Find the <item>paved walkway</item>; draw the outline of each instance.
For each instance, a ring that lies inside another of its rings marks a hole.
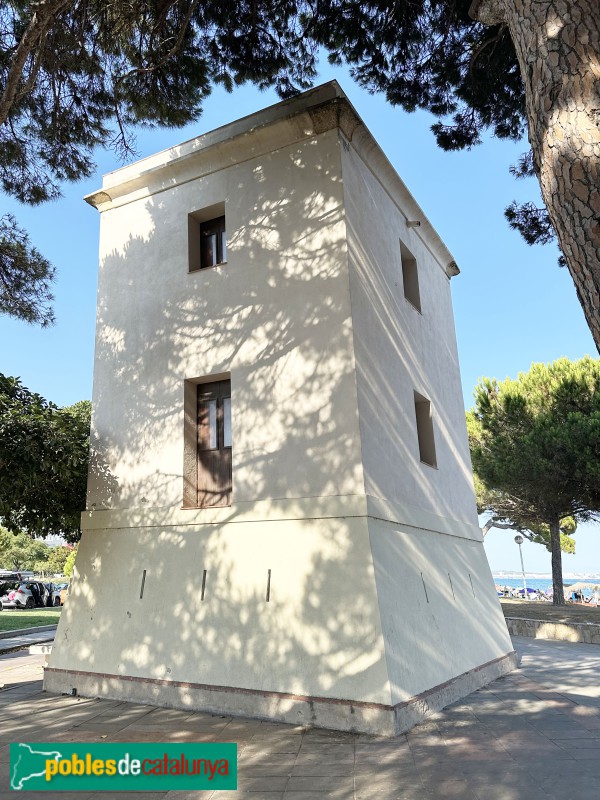
[[[51,630],[24,633],[20,632],[12,636],[7,636],[0,639],[0,654],[11,652],[18,648],[26,647],[32,644],[38,644],[48,642],[52,642],[55,636],[56,626]]]
[[[515,638],[515,646],[522,657],[520,669],[450,707],[402,737],[387,739],[340,733],[108,701],[51,696],[40,691],[42,657],[17,652],[0,658],[0,682],[6,685],[0,693],[0,800],[39,800],[39,793],[8,793],[8,742],[13,741],[115,741],[142,742],[237,741],[239,746],[239,791],[214,793],[214,800],[325,800],[446,800],[599,800],[600,791],[600,646]],[[52,799],[103,800],[143,798],[147,800],[206,800],[211,792],[117,793],[52,794]]]

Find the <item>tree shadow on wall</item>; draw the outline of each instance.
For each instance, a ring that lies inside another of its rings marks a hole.
[[[328,149],[320,139],[295,145],[106,213],[120,218],[100,269],[92,444],[111,475],[91,476],[89,495],[90,508],[122,513],[123,528],[90,530],[82,541],[70,605],[65,608],[51,665],[100,673],[253,688],[264,690],[388,702],[390,697],[367,524],[338,500],[364,494],[357,410],[343,194],[336,136],[330,135]],[[233,434],[233,506],[215,518],[190,509],[182,512],[185,380],[231,374]],[[229,262],[220,268],[188,272],[187,213],[225,200]],[[429,600],[411,589],[416,611],[432,625],[418,639],[421,656],[443,673],[448,657],[435,643],[436,616]],[[247,509],[262,500],[263,521],[253,521]],[[266,599],[268,570],[271,574],[270,597]],[[190,702],[181,688],[181,703]],[[200,596],[205,569],[205,595]]]

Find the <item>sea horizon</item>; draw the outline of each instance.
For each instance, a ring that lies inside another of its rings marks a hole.
[[[589,573],[573,572],[563,572],[563,580],[575,581],[592,582],[596,581],[600,582],[600,572]],[[522,579],[523,573],[519,571],[509,570],[492,570],[492,576],[494,580],[499,579]],[[552,580],[552,572],[547,572],[541,573],[526,571],[525,574],[526,578],[542,580]]]

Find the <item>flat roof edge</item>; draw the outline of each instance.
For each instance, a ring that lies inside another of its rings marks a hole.
[[[306,116],[308,128],[294,131],[298,139],[319,134],[337,127],[367,163],[373,161],[384,174],[393,192],[397,192],[407,205],[411,220],[431,241],[438,253],[441,264],[449,279],[460,272],[452,255],[345,94],[337,81],[333,80],[309,90],[295,97],[275,104],[208,132],[108,173],[103,178],[102,188],[85,196],[84,200],[100,211],[113,207],[116,200],[136,191],[150,183],[148,177],[179,166],[187,161],[246,136],[263,131],[274,125]]]

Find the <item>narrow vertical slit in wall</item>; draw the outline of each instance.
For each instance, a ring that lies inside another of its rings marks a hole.
[[[422,395],[415,391],[414,395],[416,422],[420,461],[437,469],[437,464],[431,405],[430,401]]]
[[[400,242],[401,259],[401,263],[403,279],[404,293],[405,297],[417,311],[421,312],[421,307],[417,261],[414,257],[402,242]]]
[[[471,575],[472,574],[468,573],[469,574],[469,578],[471,585],[473,596],[474,597],[475,597],[475,593],[472,580]]]
[[[203,571],[201,590],[201,601],[204,601],[205,596],[206,578],[207,574],[207,570],[205,568]]]
[[[455,594],[451,577],[450,573],[448,573],[448,575],[450,586],[452,591],[453,599],[456,600]]]
[[[421,573],[421,576],[423,584],[423,586],[427,603],[429,603],[428,595],[425,582],[422,571]]]
[[[268,569],[267,583],[266,596],[266,602],[270,601],[271,579],[271,569]]]
[[[147,570],[146,572],[145,568],[143,571],[141,584],[140,593],[140,599],[144,598],[143,597],[145,583]]]

